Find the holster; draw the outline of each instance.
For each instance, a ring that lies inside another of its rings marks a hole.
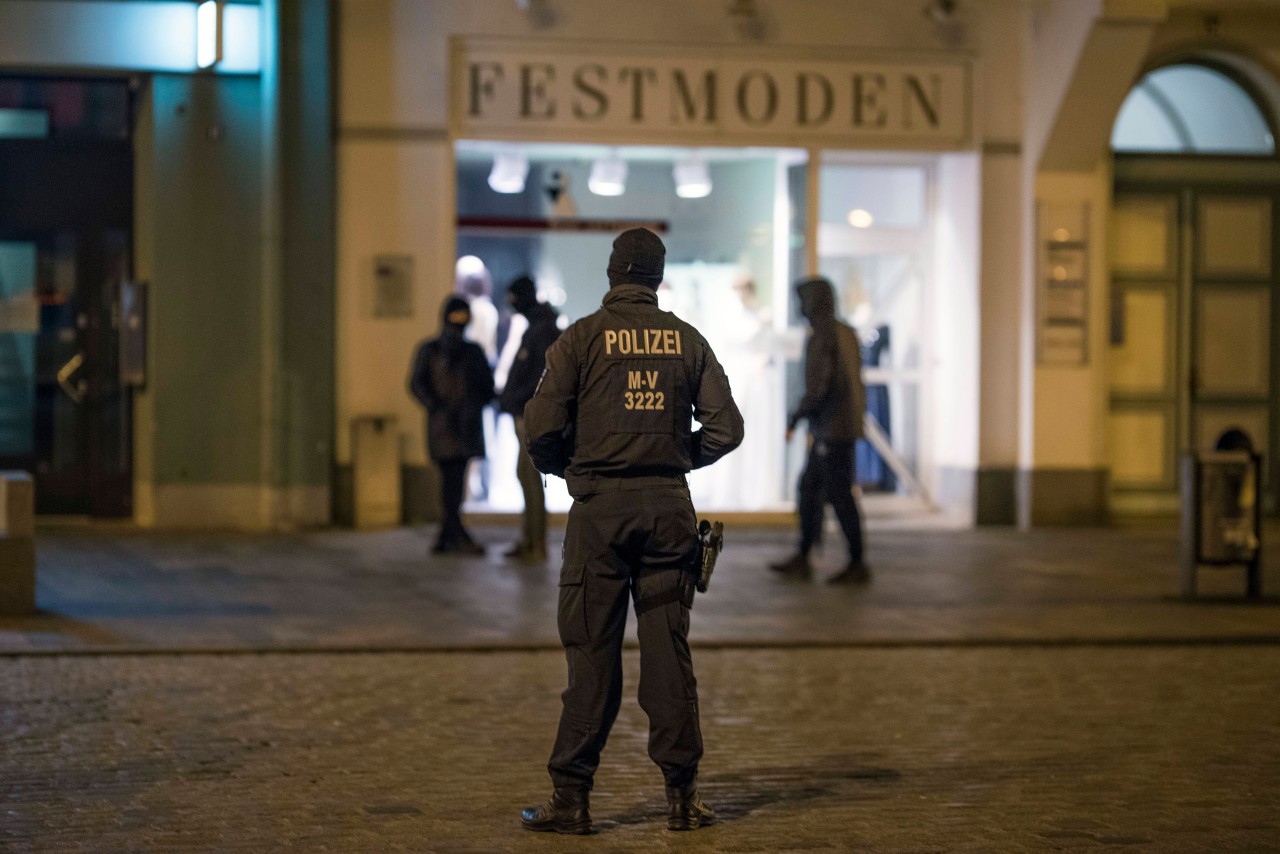
[[[678,601],[690,609],[693,605],[695,593],[706,591],[719,554],[723,546],[723,526],[722,522],[711,523],[703,519],[698,528],[699,547],[691,563],[681,569],[679,580],[676,587],[663,593],[636,602],[635,608],[637,616],[655,607]]]

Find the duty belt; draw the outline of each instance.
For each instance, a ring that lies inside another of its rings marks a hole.
[[[667,487],[687,487],[685,475],[651,475],[641,476],[593,474],[583,475],[566,475],[566,483],[570,494],[576,496],[611,491],[620,491]]]

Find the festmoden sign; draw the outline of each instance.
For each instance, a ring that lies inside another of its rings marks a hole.
[[[787,56],[716,52],[706,55],[672,49],[632,55],[579,45],[547,45],[458,39],[454,43],[452,106],[454,134],[468,138],[601,140],[606,142],[669,141],[940,149],[965,147],[970,141],[970,62],[965,58],[885,59],[798,58]]]

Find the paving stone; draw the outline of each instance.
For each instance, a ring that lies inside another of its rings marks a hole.
[[[627,650],[627,699],[605,755],[592,805],[599,833],[591,839],[548,838],[519,830],[517,811],[546,797],[545,770],[565,676],[554,628],[556,566],[513,566],[497,556],[512,530],[485,529],[489,557],[433,561],[427,528],[368,533],[325,531],[283,536],[149,534],[92,526],[39,531],[39,617],[0,619],[0,851],[651,851],[1097,851],[1268,851],[1280,848],[1280,679],[1280,599],[1243,600],[1243,571],[1205,571],[1196,603],[1177,600],[1176,532],[1171,529],[1084,531],[872,531],[873,583],[860,589],[774,578],[762,564],[787,550],[789,533],[737,529],[709,594],[695,606],[693,635],[707,747],[702,786],[725,820],[719,826],[677,837],[665,831],[660,775],[646,757],[646,721],[634,701],[638,658]],[[1279,580],[1276,556],[1266,553],[1264,591]],[[831,549],[819,559],[824,574],[839,567]],[[212,646],[234,654],[188,654]]]
[[[549,788],[545,770],[565,675],[562,656],[549,652],[6,657],[0,664],[0,851],[73,851],[662,851],[948,852],[1140,850],[1166,852],[1269,851],[1280,838],[1280,715],[1276,715],[1280,646],[1200,646],[696,650],[706,746],[701,786],[724,820],[715,827],[676,837],[665,830],[661,776],[645,756],[646,722],[634,699],[639,658],[628,651],[625,703],[603,759],[592,806],[598,834],[588,840],[529,834],[518,827],[518,808],[543,800]]]
[[[559,648],[554,619],[557,564],[530,566],[504,561],[500,554],[516,531],[492,527],[479,531],[491,552],[479,559],[431,556],[432,529],[414,528],[372,533],[334,530],[282,535],[139,533],[103,525],[41,530],[36,594],[41,615],[27,619],[0,618],[0,651],[154,648],[172,649],[393,648]],[[803,583],[778,577],[764,567],[791,547],[791,532],[733,527],[710,592],[697,601],[691,637],[696,644],[729,645],[1224,640],[1280,640],[1280,550],[1264,554],[1262,601],[1244,599],[1244,569],[1202,569],[1201,598],[1190,604],[1179,599],[1176,529],[871,530],[869,556],[875,571],[870,585],[830,587],[821,580],[838,568],[842,556],[833,541],[819,557],[817,579]],[[1280,526],[1271,525],[1263,541],[1280,542]]]

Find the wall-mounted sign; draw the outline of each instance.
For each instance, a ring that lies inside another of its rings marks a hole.
[[[1042,203],[1038,210],[1038,360],[1041,365],[1083,366],[1088,360],[1088,204],[1078,203]]]
[[[455,38],[452,86],[453,131],[457,137],[526,140],[568,138],[584,141],[680,141],[711,144],[758,143],[855,147],[938,149],[963,148],[970,143],[970,64],[965,58],[895,59],[783,54],[755,51],[653,48],[639,55],[583,44],[512,42]]]
[[[376,256],[374,264],[373,316],[379,318],[403,318],[412,317],[414,312],[413,291],[413,256],[385,254]]]

